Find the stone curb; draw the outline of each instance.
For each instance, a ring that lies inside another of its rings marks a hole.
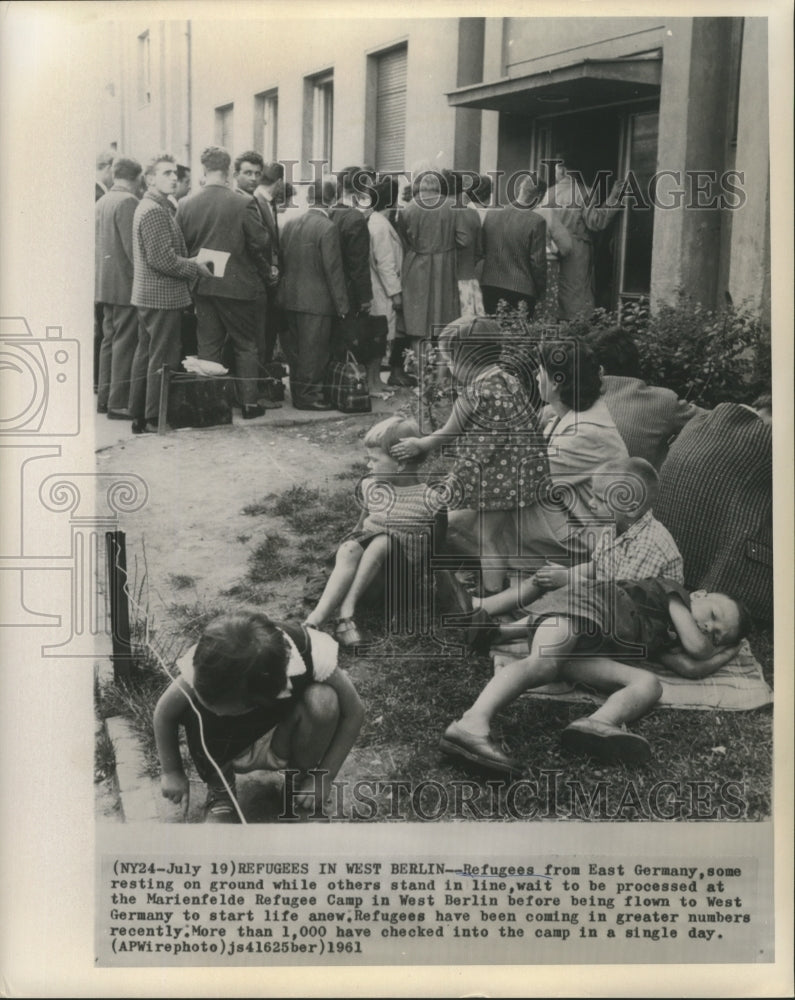
[[[126,822],[160,822],[160,817],[155,793],[159,791],[155,783],[145,773],[145,759],[140,747],[139,741],[131,725],[124,719],[119,716],[105,719],[106,730],[113,746],[116,765],[116,775],[122,812]]]

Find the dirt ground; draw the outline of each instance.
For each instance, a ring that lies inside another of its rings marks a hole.
[[[244,422],[237,415],[234,424],[202,429],[183,429],[163,435],[133,436],[129,424],[96,417],[96,472],[114,476],[137,475],[145,481],[149,499],[139,511],[120,516],[118,527],[126,533],[131,620],[147,621],[153,645],[173,659],[186,644],[175,607],[193,604],[200,610],[212,609],[222,593],[245,575],[249,552],[264,537],[283,526],[261,513],[254,519],[243,512],[246,507],[300,482],[315,488],[339,489],[337,475],[364,459],[361,438],[377,419],[412,408],[415,396],[402,389],[385,400],[374,400],[373,413],[349,416],[334,411],[316,414],[292,410],[289,403],[257,420]],[[276,618],[287,617],[301,607],[301,577],[285,577],[275,589],[266,611]],[[118,792],[113,775],[99,774],[95,783],[95,807],[104,822],[122,822]],[[191,821],[200,821],[203,786],[193,796]],[[258,798],[263,790],[256,788],[248,814],[257,820]],[[357,771],[361,762],[351,759],[346,769]],[[169,814],[165,821],[179,821]]]
[[[412,395],[402,389],[386,401],[376,400],[372,414],[346,416],[337,412],[314,414],[295,411],[287,404],[257,420],[203,429],[182,429],[165,435],[132,436],[128,424],[108,426],[98,417],[97,472],[120,475],[132,473],[144,478],[149,499],[139,512],[122,515],[118,526],[126,532],[128,573],[131,593],[148,601],[151,622],[161,627],[167,623],[170,605],[177,601],[210,601],[244,575],[248,551],[273,525],[267,517],[250,518],[242,509],[269,494],[280,493],[295,482],[319,488],[338,488],[337,475],[364,457],[360,438],[376,420],[411,406]],[[270,612],[275,618],[295,609],[296,594],[282,587]]]

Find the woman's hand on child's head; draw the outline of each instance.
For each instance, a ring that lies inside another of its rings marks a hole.
[[[417,457],[422,454],[421,438],[404,438],[396,443],[390,450],[391,456],[401,461]]]
[[[176,803],[181,802],[182,798],[188,793],[189,787],[189,782],[184,772],[180,771],[172,771],[170,772],[164,772],[161,776],[161,792],[164,797]]]
[[[568,569],[558,564],[550,564],[543,567],[537,571],[534,578],[539,587],[545,590],[556,589],[564,586],[568,583],[569,574]]]

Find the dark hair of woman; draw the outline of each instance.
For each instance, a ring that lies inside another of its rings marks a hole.
[[[614,327],[609,329],[597,332],[588,337],[587,343],[594,351],[603,370],[604,374],[634,378],[641,378],[640,359],[638,349],[632,337],[624,330],[618,327]]]
[[[571,409],[577,411],[587,410],[598,400],[602,390],[599,363],[593,351],[583,341],[574,340],[570,341],[546,341],[539,346],[539,362],[548,376],[557,386],[560,401]]]
[[[393,209],[397,201],[399,185],[397,179],[390,177],[386,177],[376,183],[371,190],[372,200],[371,208],[375,211],[382,211],[386,209]]]

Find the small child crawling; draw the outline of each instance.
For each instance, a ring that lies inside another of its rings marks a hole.
[[[646,739],[621,727],[650,710],[663,694],[660,682],[652,672],[616,659],[650,658],[685,677],[702,678],[714,672],[737,655],[740,640],[751,630],[749,616],[741,604],[727,595],[700,590],[690,593],[675,581],[661,577],[632,581],[581,581],[546,595],[543,609],[532,615],[527,626],[531,654],[504,667],[493,677],[461,719],[448,725],[439,746],[447,753],[484,767],[512,775],[520,767],[497,746],[490,734],[492,718],[525,691],[562,679],[589,686],[610,695],[592,715],[572,722],[561,735],[564,748],[608,761],[643,763],[652,754]]]

